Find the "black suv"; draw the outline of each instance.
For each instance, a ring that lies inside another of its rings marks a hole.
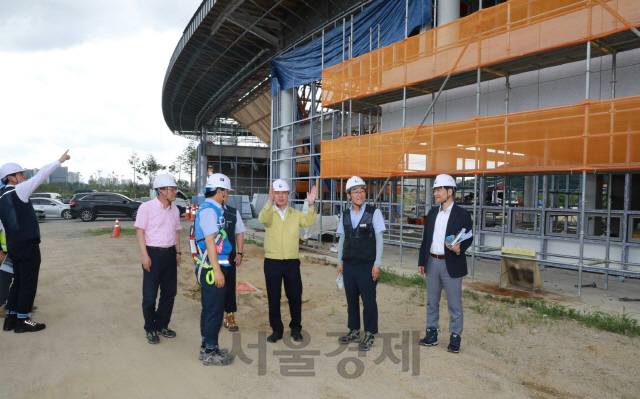
[[[72,217],[79,217],[83,221],[88,222],[93,220],[97,217],[130,217],[135,220],[141,202],[134,201],[120,194],[104,192],[105,193],[97,192],[96,193],[80,194],[74,196],[70,203],[70,210]]]

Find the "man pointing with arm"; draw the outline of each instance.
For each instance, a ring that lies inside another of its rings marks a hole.
[[[0,179],[4,185],[0,194],[0,219],[5,229],[7,248],[13,262],[14,272],[14,281],[10,290],[6,308],[8,315],[3,327],[3,331],[12,331],[18,333],[39,331],[45,329],[45,324],[33,322],[28,315],[32,308],[37,289],[41,259],[40,246],[40,232],[37,217],[29,198],[34,191],[63,163],[70,158],[67,150],[59,159],[48,165],[43,166],[33,178],[27,179],[24,173],[26,169],[15,163],[8,163],[0,166]]]

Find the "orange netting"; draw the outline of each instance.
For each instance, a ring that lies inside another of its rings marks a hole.
[[[466,174],[494,174],[566,171],[623,170],[640,169],[640,95],[609,100],[597,101],[588,100],[575,105],[463,120],[424,126],[409,127],[397,130],[368,135],[345,137],[333,140],[322,141],[321,160],[322,178],[346,178],[357,175],[363,178],[384,178],[392,176],[431,176],[443,173],[455,175]]]
[[[636,0],[511,0],[496,6],[482,10],[466,17],[323,70],[322,75],[322,102],[325,106],[415,84],[453,73],[472,69],[535,53],[589,41],[640,25],[640,2]]]

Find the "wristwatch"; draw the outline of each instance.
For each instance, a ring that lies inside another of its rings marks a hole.
[[[237,255],[244,256],[244,253],[240,252],[238,252]]]

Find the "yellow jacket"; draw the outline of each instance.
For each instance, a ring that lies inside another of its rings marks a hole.
[[[264,249],[266,258],[279,260],[299,258],[299,240],[300,236],[299,227],[308,227],[314,225],[316,221],[316,213],[314,205],[310,205],[306,214],[289,206],[287,208],[284,222],[278,213],[275,205],[270,206],[266,204],[261,211],[258,218],[260,222],[264,224],[265,228],[265,232]]]

